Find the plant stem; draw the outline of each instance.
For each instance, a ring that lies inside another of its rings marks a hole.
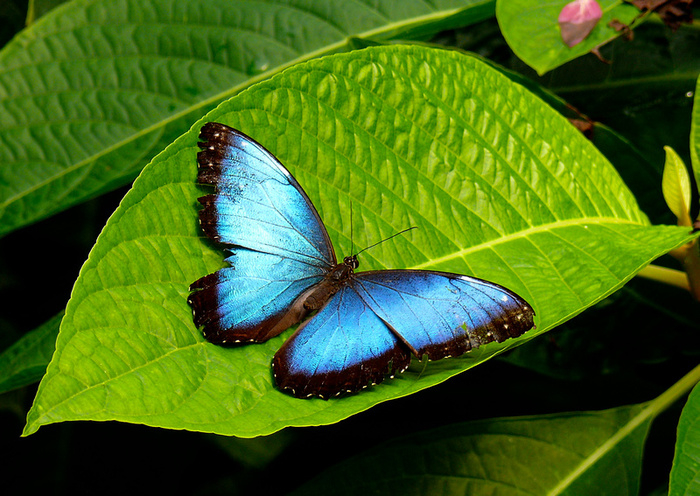
[[[647,408],[651,410],[650,413],[654,418],[660,413],[665,410],[680,398],[689,392],[700,380],[700,365],[698,365],[663,393],[649,403]]]
[[[686,273],[682,271],[654,265],[649,265],[637,273],[638,276],[668,284],[690,291],[690,285]]]
[[[700,301],[700,247],[696,238],[689,247],[683,262],[685,270],[688,275],[688,279],[691,293],[692,293],[696,300]]]

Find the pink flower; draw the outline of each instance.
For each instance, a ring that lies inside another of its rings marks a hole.
[[[567,46],[572,47],[576,45],[585,39],[595,26],[602,16],[602,9],[596,0],[576,0],[564,6],[559,16],[558,20],[561,30],[562,37]]]

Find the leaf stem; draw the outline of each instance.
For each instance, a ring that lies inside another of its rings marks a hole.
[[[696,300],[700,301],[700,246],[696,238],[688,247],[686,254],[682,261],[684,265],[685,270],[688,275],[688,279],[690,290]]]
[[[648,265],[638,272],[637,276],[661,282],[690,291],[690,287],[686,273],[682,271],[654,265]]]
[[[650,413],[652,417],[656,417],[657,415],[665,410],[679,399],[690,391],[700,380],[700,365],[698,365],[663,393],[649,403],[647,408],[651,410]]]

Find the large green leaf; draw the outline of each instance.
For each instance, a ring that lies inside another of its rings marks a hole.
[[[187,129],[191,123],[226,98],[292,64],[327,53],[346,50],[349,37],[372,37],[387,39],[404,36],[422,36],[440,29],[476,22],[493,14],[493,0],[441,0],[433,3],[419,0],[361,2],[292,0],[75,0],[54,10],[21,33],[0,52],[0,235],[132,180],[149,159]]]
[[[459,358],[414,365],[405,374],[359,394],[329,401],[295,399],[274,389],[270,368],[271,357],[289,333],[259,345],[230,349],[208,344],[193,325],[186,299],[190,282],[223,266],[221,250],[204,239],[198,227],[195,199],[205,191],[196,185],[196,137],[204,119],[159,155],[145,170],[106,226],[83,269],[69,302],[54,356],[28,417],[27,435],[42,425],[65,420],[118,420],[248,437],[270,433],[290,425],[330,424],[377,404],[434,385],[562,322],[615,291],[655,257],[692,239],[687,228],[651,226],[615,170],[567,121],[533,95],[477,59],[458,52],[416,47],[395,46],[372,48],[300,64],[226,102],[205,118],[235,126],[258,140],[286,164],[315,203],[339,254],[348,254],[353,246],[366,246],[413,224],[419,228],[361,255],[362,268],[428,268],[469,274],[499,282],[522,295],[537,310],[537,328],[518,340],[488,346]],[[354,232],[349,232],[352,209]]]
[[[669,496],[683,496],[700,495],[700,387],[696,386],[691,393],[684,408],[679,422],[674,461],[670,476]]]
[[[538,0],[498,0],[496,10],[497,18],[504,37],[513,51],[517,56],[541,75],[569,61],[586,54],[591,50],[619,36],[619,32],[609,26],[609,22],[615,19],[625,24],[629,24],[639,12],[636,8],[619,0],[598,0],[604,14],[597,25],[585,40],[570,49],[562,40],[558,22],[558,16],[562,9],[570,0],[560,0],[545,2]]]

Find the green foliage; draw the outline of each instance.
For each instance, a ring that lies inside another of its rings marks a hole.
[[[647,403],[600,411],[568,413],[514,418],[497,418],[459,424],[398,438],[329,469],[293,494],[306,495],[324,494],[331,483],[337,484],[339,495],[368,494],[401,495],[440,494],[444,495],[477,494],[520,495],[524,494],[624,496],[638,494],[644,440],[654,417],[676,399],[682,388],[676,388]],[[700,366],[678,382],[686,387],[700,380]],[[679,429],[688,428],[688,423],[697,422],[697,410],[684,413]],[[698,447],[697,439],[687,439],[685,456],[697,456]],[[357,478],[359,472],[366,476]]]
[[[662,189],[667,205],[676,217],[681,225],[685,225],[689,226],[691,224],[689,215],[691,198],[691,187],[690,178],[685,164],[675,151],[670,147],[665,147],[666,155],[666,162],[664,168],[662,183]]]
[[[0,53],[0,161],[5,165],[0,171],[0,235],[130,182],[151,158],[190,126],[192,122],[227,98],[294,63],[328,53],[343,51],[350,36],[390,39],[412,33],[418,37],[462,23],[479,21],[492,12],[492,1],[445,0],[431,4],[416,0],[393,1],[383,0],[369,4],[336,0],[321,3],[304,1],[234,2],[227,0],[78,0],[65,4],[15,37]]]
[[[690,141],[690,153],[692,160],[692,166],[696,185],[700,185],[700,105],[696,104],[693,108]],[[698,78],[695,90],[696,100],[698,99],[697,95],[700,94],[700,78]]]
[[[503,35],[517,56],[541,75],[567,62],[586,54],[594,48],[618,37],[620,33],[607,25],[614,19],[629,25],[639,12],[636,8],[619,0],[598,0],[604,15],[593,30],[585,40],[574,47],[570,48],[561,42],[561,35],[557,22],[560,11],[569,0],[546,2],[534,0],[497,0],[497,15]]]
[[[696,386],[689,397],[678,424],[678,434],[674,464],[670,476],[670,496],[687,496],[700,494],[700,428],[698,428],[698,422],[700,418],[700,387]]]
[[[614,291],[651,260],[691,239],[686,228],[650,226],[614,169],[565,119],[493,69],[475,59],[450,51],[396,46],[372,48],[303,63],[225,103],[205,118],[222,121],[254,136],[291,169],[316,205],[339,253],[349,253],[351,240],[363,247],[413,224],[420,227],[416,234],[379,246],[363,261],[369,269],[392,267],[427,268],[487,277],[514,290],[530,302],[540,316],[529,338],[567,320]],[[156,158],[143,173],[106,226],[81,273],[68,306],[57,350],[28,419],[27,434],[44,424],[71,419],[126,420],[247,437],[268,434],[286,426],[330,424],[380,402],[431,386],[481,362],[514,343],[493,346],[425,368],[417,364],[411,372],[369,392],[335,401],[298,401],[274,389],[268,364],[285,335],[261,345],[227,349],[207,343],[193,325],[186,299],[190,282],[221,267],[221,250],[203,243],[193,213],[196,197],[202,194],[196,187],[195,146],[200,123]],[[586,264],[590,276],[582,279],[571,269]],[[349,208],[354,209],[356,232],[349,233]]]
[[[602,122],[631,141],[660,171],[664,160],[663,146],[672,146],[688,164],[688,134],[700,59],[700,27],[697,23],[674,33],[654,17],[634,29],[635,38],[631,41],[621,38],[600,48],[601,53],[611,64],[602,63],[592,54],[577,59],[537,79],[593,120]],[[630,167],[625,180],[643,181],[642,174],[635,173],[634,167]],[[656,199],[650,204],[664,208],[656,182]],[[650,194],[651,184],[647,189],[646,196]],[[635,191],[637,196],[644,193]]]
[[[63,311],[41,326],[26,334],[0,355],[0,393],[2,393],[37,382],[43,375],[54,351],[54,345],[63,313]]]
[[[435,494],[445,495],[478,494],[519,495],[526,494],[624,496],[637,494],[641,466],[642,444],[652,419],[642,405],[595,412],[582,412],[518,418],[501,418],[454,425],[398,439],[330,469],[294,494],[301,495],[322,495],[332,483],[338,486],[337,495],[375,494],[390,495],[412,495]]]
[[[107,476],[114,491],[125,489],[140,466],[155,490],[219,494],[317,493],[651,495],[697,494],[697,390],[691,394],[680,418],[672,405],[697,383],[699,362],[698,307],[682,289],[661,285],[685,276],[629,281],[637,274],[665,273],[647,264],[671,251],[692,276],[696,234],[676,224],[662,197],[663,146],[671,146],[694,171],[695,186],[676,181],[676,194],[695,217],[700,152],[698,23],[672,33],[651,15],[635,28],[635,40],[618,39],[607,23],[612,17],[627,23],[637,12],[623,1],[601,1],[605,15],[588,39],[571,50],[562,43],[555,17],[566,2],[445,0],[431,2],[271,0],[72,0],[37,19],[55,0],[24,3],[14,0],[0,11],[5,39],[29,25],[0,51],[0,231],[0,326],[0,412],[13,416],[0,433],[13,458],[8,467],[40,466],[48,478],[9,477],[9,492],[101,490]],[[196,184],[197,134],[205,121],[220,121],[245,131],[277,155],[298,179],[320,212],[340,257],[414,224],[420,228],[361,255],[362,268],[428,268],[476,275],[508,286],[535,306],[537,328],[514,340],[487,346],[459,358],[412,364],[407,372],[359,394],[328,401],[295,399],[274,389],[269,359],[292,330],[264,344],[233,348],[211,346],[194,327],[187,299],[189,283],[224,266],[222,249],[203,237],[197,222],[197,198],[209,192]],[[150,160],[105,226],[104,221],[124,193],[104,194],[131,181]],[[440,30],[433,42],[470,52],[394,44],[427,40]],[[588,142],[564,117],[590,125]],[[75,280],[59,333],[62,312],[29,333],[37,323],[62,309]],[[678,421],[678,439],[670,477],[672,433]],[[78,277],[66,251],[85,263]],[[19,420],[27,414],[24,435],[39,433],[18,441]],[[31,384],[44,375],[30,411]],[[119,423],[61,423],[68,420],[115,420]],[[611,65],[585,53],[596,46]],[[664,256],[653,263],[678,268],[676,261]],[[178,433],[124,423],[200,432]]]

